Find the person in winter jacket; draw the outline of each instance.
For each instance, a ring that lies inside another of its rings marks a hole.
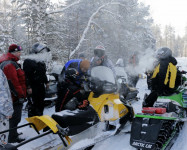
[[[174,93],[176,88],[177,70],[176,64],[177,66],[177,60],[172,56],[172,52],[169,48],[165,47],[164,47],[157,50],[157,57],[159,61],[157,66],[155,67],[153,72],[152,74],[151,81],[152,91],[149,96],[145,98],[145,100],[143,104],[144,107],[149,107],[153,106],[154,102],[156,101],[158,96],[165,96],[170,95]]]
[[[89,71],[90,73],[91,68],[95,67],[96,66],[105,66],[110,68],[113,72],[115,77],[116,77],[116,75],[113,63],[112,62],[107,56],[105,53],[105,48],[103,46],[99,45],[94,49],[94,56],[91,60],[91,66]]]
[[[131,73],[130,71],[128,75],[129,77],[128,76],[129,80],[129,84],[133,86],[134,87],[136,87],[136,85],[139,79],[139,75],[138,74],[134,74],[134,72]],[[133,53],[133,54],[129,59],[129,65],[133,71],[135,68],[138,64],[138,58],[137,53]]]
[[[71,110],[73,110],[77,108],[85,108],[88,104],[87,98],[88,96],[82,89],[81,85],[76,82],[80,79],[76,77],[79,75],[78,71],[74,68],[68,68],[65,72],[65,80],[62,82],[58,83],[58,94],[57,92],[58,98],[56,104],[55,111],[58,112],[59,112],[66,109]]]
[[[9,128],[9,119],[12,118],[13,111],[13,107],[11,95],[9,88],[9,87],[6,76],[4,74],[0,68],[0,131],[8,130]],[[8,141],[8,133],[5,133],[0,135],[1,139],[0,137],[0,144],[6,144]]]
[[[43,56],[46,57],[46,53],[48,54],[49,50],[50,51],[48,47],[44,44],[39,43],[35,43],[32,48],[31,54],[34,54],[30,57],[26,58],[23,63],[23,70],[25,71],[27,87],[28,97],[28,104],[29,102],[28,111],[28,117],[36,116],[40,116],[43,115],[44,107],[45,91],[47,87],[48,89],[48,80],[46,74],[46,64],[41,60]],[[39,55],[39,57],[35,56],[38,55]]]
[[[64,81],[65,77],[65,71],[70,68],[73,68],[77,70],[78,74],[76,78],[77,78],[76,82],[78,83],[76,84],[81,84],[81,78],[83,78],[86,74],[87,76],[87,72],[90,66],[90,62],[88,60],[76,59],[72,59],[68,61],[63,68],[61,72],[61,74],[59,78],[59,82],[60,82]]]
[[[20,68],[20,64],[18,64],[18,59],[19,61],[22,49],[21,47],[15,44],[13,44],[9,46],[8,53],[1,56],[0,59],[0,67],[3,71],[7,78],[9,85],[13,102],[13,107],[14,111],[12,117],[9,121],[9,128],[16,128],[21,120],[21,118],[23,103],[25,101],[26,95],[26,88],[25,75],[24,71]],[[9,132],[8,142],[10,143],[19,142],[23,141],[25,139],[20,138],[18,133],[17,130],[18,129],[14,129]]]
[[[68,133],[68,135],[72,135],[77,134],[91,126],[94,121],[98,123],[98,120],[97,115],[95,111],[89,104],[88,100],[88,94],[90,93],[85,93],[85,92],[80,86],[80,84],[77,84],[77,79],[78,73],[76,69],[74,68],[68,68],[65,72],[65,79],[62,83],[58,84],[58,98],[56,104],[56,112],[58,113],[53,114],[52,117],[62,128],[66,128]]]

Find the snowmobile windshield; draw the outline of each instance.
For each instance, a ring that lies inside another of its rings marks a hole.
[[[119,77],[125,77],[123,78],[127,79],[127,75],[124,68],[122,67],[115,67],[114,70],[115,68],[116,76]]]
[[[115,84],[115,78],[113,73],[111,69],[107,67],[103,66],[96,66],[98,67],[94,67],[91,71],[91,77],[96,78],[97,78],[102,81],[105,81]]]
[[[116,91],[116,82],[113,72],[110,68],[103,66],[99,66],[92,68],[91,73],[91,78],[92,88],[91,88],[94,92],[99,93],[111,93]]]

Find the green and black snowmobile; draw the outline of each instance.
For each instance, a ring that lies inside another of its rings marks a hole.
[[[131,146],[132,146],[138,149],[164,150],[169,150],[172,146],[178,135],[180,130],[181,130],[184,123],[187,119],[187,92],[186,79],[187,78],[183,77],[183,84],[178,88],[176,93],[171,95],[172,96],[159,96],[157,100],[154,104],[153,107],[143,107],[142,112],[143,113],[140,113],[136,114],[132,124],[131,131],[131,135],[130,142]]]

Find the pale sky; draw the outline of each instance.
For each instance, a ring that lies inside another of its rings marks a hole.
[[[151,15],[154,20],[154,21],[156,24],[160,24],[163,29],[165,25],[170,25],[175,28],[176,34],[183,36],[184,35],[185,27],[186,25],[187,27],[187,0],[140,0],[138,1],[145,2],[146,5],[150,5],[150,9]]]

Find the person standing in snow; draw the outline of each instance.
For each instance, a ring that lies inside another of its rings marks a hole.
[[[16,128],[18,125],[21,120],[22,111],[23,103],[25,102],[26,94],[26,89],[25,74],[23,70],[21,69],[20,64],[18,64],[19,59],[20,59],[22,48],[19,46],[15,44],[13,44],[9,46],[8,53],[1,56],[0,59],[0,63],[1,63],[0,67],[3,71],[7,78],[9,85],[13,102],[13,107],[14,111],[12,117],[9,121],[9,128]],[[10,130],[8,139],[8,143],[22,142],[24,139],[19,137],[19,135],[17,131],[17,129],[12,129],[14,130]]]
[[[48,80],[46,74],[46,64],[41,60],[44,58],[45,58],[50,50],[45,44],[37,43],[35,43],[32,47],[31,55],[27,57],[26,58],[23,63],[23,69],[25,72],[27,84],[28,102],[28,117],[37,116],[41,116],[43,115],[44,107],[45,92],[48,87],[49,87],[48,82]]]
[[[177,70],[176,64],[177,66],[177,60],[172,56],[172,52],[169,48],[165,47],[163,47],[157,50],[158,65],[154,68],[154,70],[151,79],[151,83],[152,89],[151,93],[146,97],[144,103],[143,101],[143,106],[146,107],[152,107],[155,101],[157,100],[158,96],[165,96],[170,95],[174,93],[176,89]]]
[[[91,60],[91,66],[89,71],[90,73],[91,68],[98,66],[105,66],[110,68],[113,72],[115,77],[116,77],[116,75],[113,63],[112,62],[107,56],[105,53],[105,47],[104,47],[100,45],[98,45],[94,50],[94,56]]]
[[[134,74],[134,71],[133,73],[129,72],[128,77],[129,75],[129,84],[133,86],[134,87],[136,87],[136,85],[139,79],[139,75],[138,74]],[[133,71],[134,69],[138,64],[138,57],[136,53],[135,53],[130,57],[129,61],[129,65],[132,69]]]
[[[13,111],[13,107],[11,95],[9,88],[9,87],[6,76],[4,74],[2,70],[0,68],[0,131],[8,130],[9,128],[9,119],[12,118]],[[2,144],[6,144],[8,141],[8,133],[5,133],[0,135],[1,139],[0,137],[0,145]]]

